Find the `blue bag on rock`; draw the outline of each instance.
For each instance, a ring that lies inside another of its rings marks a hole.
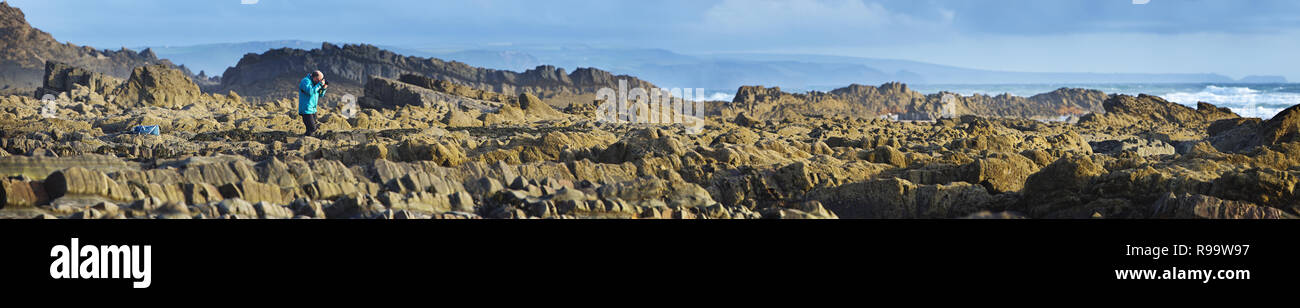
[[[146,126],[136,126],[132,128],[132,133],[137,134],[160,135],[160,129],[158,125],[150,125]]]

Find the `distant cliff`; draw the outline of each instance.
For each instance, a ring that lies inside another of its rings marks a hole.
[[[137,52],[125,48],[117,51],[99,50],[90,47],[57,42],[50,34],[33,27],[26,21],[25,15],[20,9],[12,7],[5,3],[0,3],[0,90],[15,91],[34,90],[42,85],[47,61],[63,62],[76,67],[122,79],[128,78],[136,67],[153,64],[162,64],[175,67],[168,61],[160,59],[149,49]]]
[[[247,98],[272,99],[294,96],[297,81],[313,70],[319,70],[326,74],[332,88],[338,85],[340,93],[348,93],[360,96],[365,83],[373,76],[395,79],[404,74],[415,74],[468,86],[478,89],[508,94],[532,93],[555,104],[566,102],[590,102],[597,90],[604,87],[616,88],[620,79],[628,80],[629,87],[655,87],[649,83],[633,77],[614,74],[594,68],[581,68],[567,74],[564,69],[551,66],[539,66],[523,73],[474,67],[458,62],[401,55],[369,45],[335,45],[325,42],[320,49],[305,50],[286,48],[271,50],[261,54],[246,54],[236,66],[229,68],[222,74],[220,92],[234,91]]]

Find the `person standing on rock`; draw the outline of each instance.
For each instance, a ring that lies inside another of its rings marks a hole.
[[[328,87],[322,72],[317,70],[301,80],[299,87],[299,100],[298,111],[306,128],[303,136],[312,136],[316,133],[317,125],[316,114],[319,98],[324,95]]]

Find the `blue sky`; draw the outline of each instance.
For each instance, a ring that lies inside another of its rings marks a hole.
[[[1281,75],[1300,81],[1300,35],[1300,0],[1153,0],[1141,6],[1129,0],[681,0],[647,1],[597,0],[490,0],[468,1],[409,0],[340,1],[336,0],[260,0],[255,5],[241,5],[239,0],[13,0],[9,3],[26,11],[30,22],[61,40],[101,48],[153,45],[176,45],[292,39],[433,48],[464,48],[529,44],[662,48],[683,53],[746,52],[803,53],[905,59],[983,69],[1070,72],[1220,73],[1235,77],[1254,74]]]

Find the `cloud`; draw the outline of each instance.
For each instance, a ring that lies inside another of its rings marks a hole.
[[[938,9],[939,13],[942,18],[943,23],[950,24],[954,21],[956,16],[956,12],[952,10],[944,8]]]

